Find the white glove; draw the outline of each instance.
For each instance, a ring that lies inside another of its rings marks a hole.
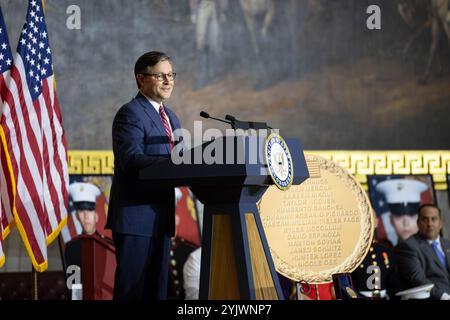
[[[448,293],[444,292],[441,297],[440,300],[450,300],[450,295]]]

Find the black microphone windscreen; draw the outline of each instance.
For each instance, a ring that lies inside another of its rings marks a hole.
[[[226,115],[225,118],[225,119],[233,122],[237,120],[236,119],[235,117],[230,115]]]
[[[200,114],[201,117],[205,118],[209,118],[210,116],[207,112],[203,111],[201,111]]]

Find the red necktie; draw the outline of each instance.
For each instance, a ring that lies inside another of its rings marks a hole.
[[[164,110],[163,105],[160,105],[159,112],[162,122],[165,128],[166,133],[169,139],[170,145],[170,150],[172,150],[174,146],[174,144],[172,138],[172,134],[169,123],[168,123],[166,115]]]

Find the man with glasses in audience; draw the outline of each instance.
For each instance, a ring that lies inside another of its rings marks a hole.
[[[174,85],[175,75],[170,57],[162,52],[153,51],[144,54],[136,61],[134,72],[139,91],[135,98],[121,107],[115,116],[112,129],[113,151],[115,160],[113,181],[111,189],[108,217],[106,228],[112,229],[116,252],[117,267],[115,276],[114,299],[167,299],[167,292],[170,246],[170,240],[175,230],[175,197],[174,188],[160,187],[141,181],[138,177],[140,170],[169,157],[174,145],[173,130],[180,128],[180,123],[175,113],[168,108],[164,101],[170,98]]]

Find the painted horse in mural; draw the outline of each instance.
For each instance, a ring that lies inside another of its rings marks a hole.
[[[427,0],[421,3],[417,0],[399,0],[397,7],[400,15],[406,24],[414,30],[414,33],[405,46],[403,53],[404,57],[406,57],[414,41],[421,35],[423,31],[431,28],[431,42],[425,69],[424,73],[418,83],[425,84],[430,80],[433,62],[435,58],[440,66],[440,63],[439,55],[437,53],[439,42],[441,35],[444,34],[450,49],[450,23],[449,0]]]

